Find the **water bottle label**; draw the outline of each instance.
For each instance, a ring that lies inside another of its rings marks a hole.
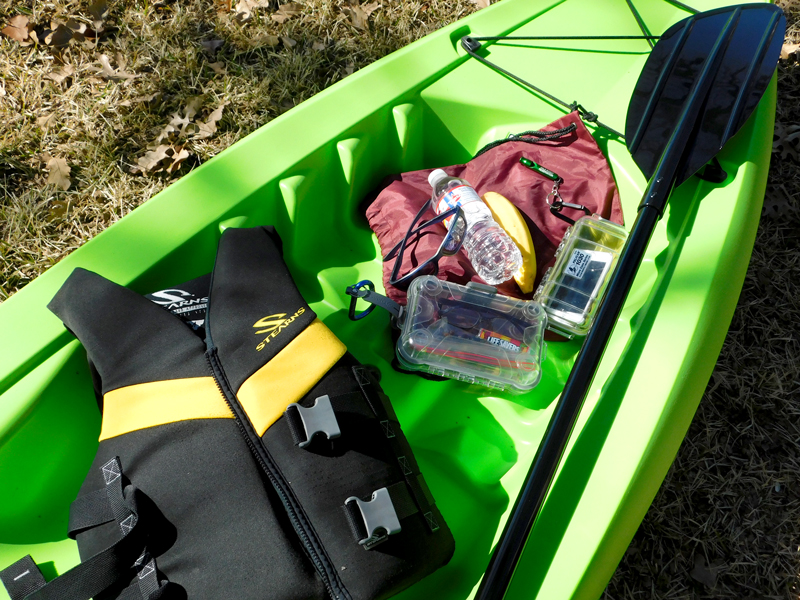
[[[466,185],[460,185],[450,190],[442,196],[437,206],[437,214],[440,214],[456,206],[460,206],[464,213],[468,228],[476,221],[491,217],[491,213],[489,209],[474,190],[474,189]],[[449,228],[452,217],[445,220],[445,226]]]

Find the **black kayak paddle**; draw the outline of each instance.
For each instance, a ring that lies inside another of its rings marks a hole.
[[[655,45],[638,80],[629,105],[626,124],[626,143],[636,163],[649,180],[637,217],[597,314],[594,325],[584,341],[523,486],[492,556],[476,596],[475,600],[501,600],[505,594],[529,534],[539,513],[606,346],[637,272],[652,234],[666,207],[671,191],[712,160],[728,139],[738,131],[759,102],[775,70],[785,33],[786,21],[780,8],[765,4],[750,4],[727,7],[696,14],[670,27]]]

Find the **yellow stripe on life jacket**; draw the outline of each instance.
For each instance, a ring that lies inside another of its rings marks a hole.
[[[237,396],[260,437],[284,412],[288,405],[301,399],[334,365],[346,352],[346,346],[318,319],[316,319],[266,364],[247,379],[238,390]]]
[[[231,411],[212,377],[199,377],[158,381],[127,386],[105,393],[103,401],[103,415],[100,441],[138,430],[165,424],[194,419],[234,418]]]

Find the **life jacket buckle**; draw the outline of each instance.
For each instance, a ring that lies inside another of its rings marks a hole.
[[[371,500],[366,502],[355,496],[348,497],[344,504],[352,523],[362,534],[366,531],[366,536],[359,539],[358,543],[368,550],[385,541],[389,536],[400,532],[402,528],[388,489],[384,487],[373,492]],[[358,515],[363,522],[358,522]]]
[[[329,440],[341,437],[341,431],[328,394],[317,398],[313,406],[306,408],[297,403],[288,404],[285,412],[295,443],[301,448],[307,447],[316,433],[324,433]]]

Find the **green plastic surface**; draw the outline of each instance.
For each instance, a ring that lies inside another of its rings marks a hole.
[[[393,371],[388,317],[379,313],[355,324],[347,319],[345,287],[361,279],[382,280],[378,245],[357,209],[360,199],[390,173],[463,162],[484,144],[512,132],[538,128],[560,116],[561,111],[467,57],[457,43],[462,35],[638,34],[637,25],[624,2],[503,0],[366,68],[273,121],[168,188],[57,265],[0,306],[0,567],[30,552],[50,577],[78,563],[77,548],[66,536],[68,510],[95,452],[100,422],[82,349],[45,306],[74,267],[82,266],[145,293],[209,272],[221,228],[274,224],[283,238],[287,263],[312,308],[361,361],[376,364],[435,497],[454,534],[458,550],[449,565],[402,594],[402,598],[464,599],[473,595],[579,347],[579,342],[549,343],[541,384],[525,395],[499,395],[458,382],[432,382]],[[758,222],[771,149],[775,94],[774,81],[754,116],[718,156],[729,177],[719,186],[692,179],[676,191],[653,239],[574,432],[567,455],[513,581],[507,598],[598,598],[654,496],[684,436],[717,357],[738,298]],[[629,97],[649,49],[640,41],[551,42],[533,49],[510,45],[492,47],[491,59],[558,96],[580,102],[622,131]],[[629,226],[645,183],[622,143],[595,132],[615,174]],[[661,31],[687,14],[665,1],[639,7],[651,31]],[[692,5],[710,9],[725,3],[705,0]]]

